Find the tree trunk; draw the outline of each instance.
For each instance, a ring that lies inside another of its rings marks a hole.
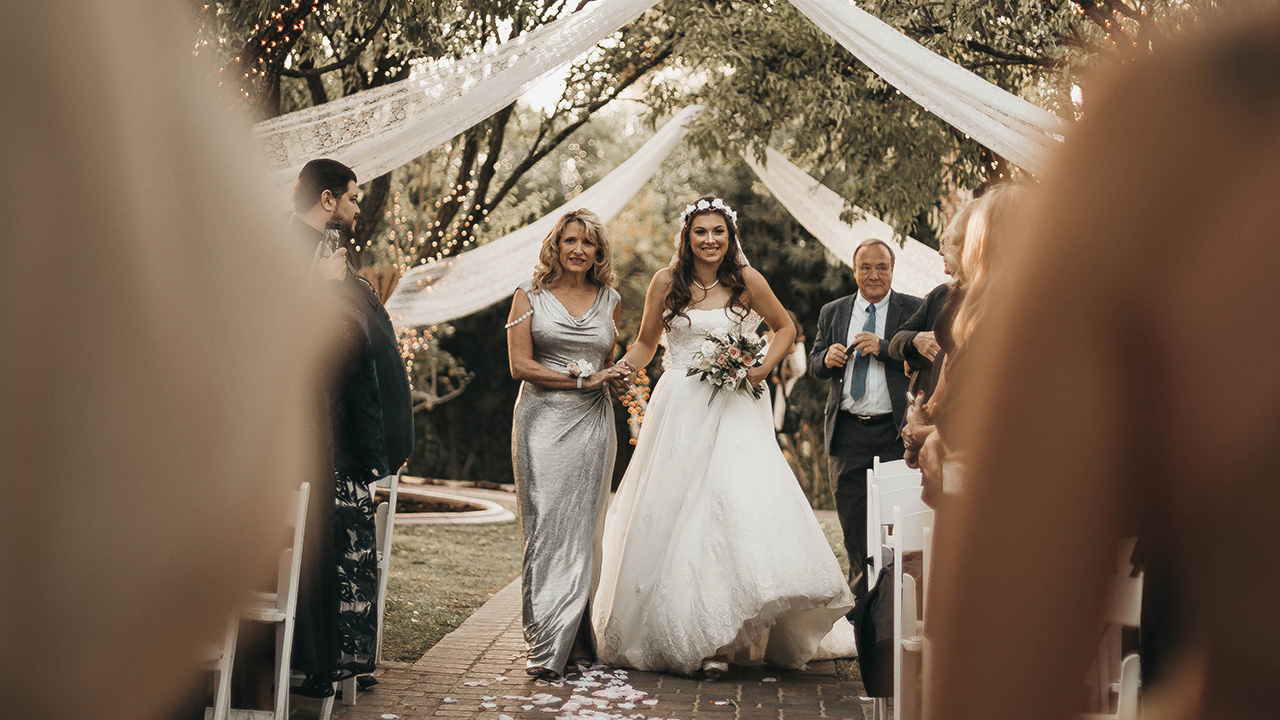
[[[353,265],[358,269],[364,266],[364,254],[380,229],[390,195],[391,185],[391,173],[386,173],[372,180],[361,201],[361,214],[354,236],[348,241],[349,247],[348,253]]]
[[[330,0],[280,0],[276,8],[260,22],[260,28],[246,41],[235,63],[231,67],[241,80],[241,87],[249,103],[266,119],[280,114],[280,82],[285,60],[301,37],[303,25],[311,14],[324,6]],[[249,78],[243,77],[248,72]]]
[[[459,168],[453,183],[447,190],[446,199],[436,211],[434,225],[430,232],[430,242],[424,242],[418,251],[417,262],[430,258],[442,247],[450,226],[468,197],[467,186],[471,180],[479,150],[480,137],[484,127],[477,125],[464,132],[464,141]]]

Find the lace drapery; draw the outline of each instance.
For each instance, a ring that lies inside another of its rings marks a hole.
[[[875,238],[891,241],[895,233],[891,226],[859,209],[865,218],[850,225],[839,218],[845,206],[843,198],[790,162],[776,150],[767,148],[765,165],[749,155],[745,160],[762,182],[797,220],[839,259],[851,266],[853,250],[865,239]],[[936,251],[908,236],[903,246],[896,251],[893,289],[912,295],[923,296],[938,285],[950,280],[943,270],[943,261]]]
[[[579,12],[572,13],[526,34],[458,61],[442,61],[402,81],[287,114],[256,125],[255,136],[267,164],[271,185],[285,198],[303,165],[314,158],[331,157],[351,166],[362,180],[369,180],[405,164],[481,122],[519,98],[524,90],[552,71],[584,53],[655,4],[657,0],[596,0]]]
[[[987,81],[970,71],[920,45],[889,25],[859,8],[849,0],[790,0],[794,6],[892,86],[946,122],[1012,162],[1033,173],[1043,172],[1048,155],[1067,126],[1067,122],[1052,113]]]
[[[655,4],[657,0],[596,0],[580,12],[570,14],[531,32],[458,61],[442,61],[406,80],[291,113],[258,124],[254,132],[267,164],[271,183],[284,199],[302,165],[317,157],[333,157],[351,166],[362,179],[371,179],[412,160],[484,120],[519,97],[525,89],[560,66],[587,51]],[[1006,91],[920,45],[847,0],[792,0],[798,9],[893,86],[953,126],[1027,170],[1040,172],[1055,136],[1062,133],[1067,123],[1048,111]]]
[[[487,244],[454,257],[414,268],[407,272],[386,305],[396,327],[411,327],[441,323],[479,311],[510,296],[519,284],[530,277],[536,264],[542,241],[563,213],[577,208],[590,208],[606,223],[621,210],[649,179],[683,137],[686,124],[702,107],[692,106],[678,113],[631,157],[587,190],[536,221]]]

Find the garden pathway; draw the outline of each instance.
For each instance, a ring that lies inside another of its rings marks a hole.
[[[805,671],[782,671],[771,668],[745,668],[712,683],[666,674],[604,670],[586,680],[599,685],[575,688],[576,676],[559,685],[536,681],[525,675],[518,580],[508,585],[415,663],[385,663],[376,674],[380,682],[351,706],[336,704],[334,717],[346,720],[416,720],[435,717],[450,720],[550,720],[554,718],[630,719],[733,720],[739,719],[814,720],[821,718],[870,719],[872,704],[864,698],[861,682],[837,680],[832,661],[812,663]]]

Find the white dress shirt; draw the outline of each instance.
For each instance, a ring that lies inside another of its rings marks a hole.
[[[860,415],[879,415],[894,412],[887,384],[884,364],[873,356],[868,356],[869,362],[865,394],[855,401],[850,395],[850,391],[856,356],[852,350],[855,336],[862,331],[867,318],[868,308],[872,305],[859,291],[855,298],[847,331],[845,345],[851,352],[845,368],[841,409]],[[876,312],[875,333],[885,344],[888,308],[890,293],[875,304]]]

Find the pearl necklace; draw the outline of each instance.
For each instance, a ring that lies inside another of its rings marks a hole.
[[[692,280],[693,284],[700,288],[705,292],[718,286],[721,283],[718,279],[713,283],[711,285],[707,286],[702,285],[697,279]]]

